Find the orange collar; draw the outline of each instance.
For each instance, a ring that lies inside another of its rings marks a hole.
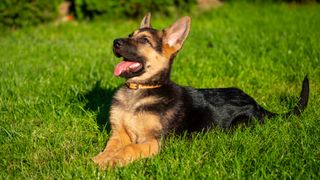
[[[126,83],[126,86],[130,89],[134,90],[141,89],[152,89],[161,87],[163,85],[146,85],[135,83]]]

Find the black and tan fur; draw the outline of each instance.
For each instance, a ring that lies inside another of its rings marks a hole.
[[[183,17],[169,27],[163,30],[156,30],[150,27],[150,14],[147,14],[142,21],[139,29],[130,34],[128,38],[115,39],[114,44],[114,52],[116,56],[122,57],[126,60],[134,61],[142,63],[143,67],[137,72],[128,71],[122,75],[126,80],[126,84],[121,87],[116,93],[113,98],[110,116],[110,121],[112,129],[112,134],[104,151],[94,158],[94,162],[103,168],[117,165],[125,165],[134,160],[155,155],[160,151],[160,138],[170,133],[194,132],[207,130],[214,126],[218,126],[227,130],[233,125],[242,122],[248,122],[249,120],[256,119],[263,123],[266,117],[270,118],[277,115],[266,110],[256,103],[256,101],[239,89],[233,88],[197,89],[179,86],[170,80],[170,73],[173,60],[178,51],[182,48],[183,43],[189,33],[190,25],[190,17]],[[305,77],[299,101],[295,108],[284,116],[295,115],[299,115],[307,105],[309,93],[309,86],[308,79]]]

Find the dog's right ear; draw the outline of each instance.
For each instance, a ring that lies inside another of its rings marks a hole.
[[[140,29],[145,28],[150,28],[151,26],[151,14],[149,11],[144,17],[140,24]]]
[[[174,52],[176,52],[180,50],[183,44],[189,33],[191,21],[189,15],[178,20],[173,24],[169,27],[164,30],[164,36],[163,41],[164,45],[166,45],[170,48],[172,48]]]

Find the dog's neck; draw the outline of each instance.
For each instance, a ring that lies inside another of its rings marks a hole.
[[[130,84],[134,84],[136,85],[131,85],[131,87],[137,87],[135,86],[141,87],[137,89],[152,89],[161,87],[164,85],[170,84],[171,82],[170,78],[173,61],[176,55],[176,53],[172,54],[169,60],[169,64],[168,68],[162,70],[149,78],[142,80],[137,80],[127,79],[126,84],[129,89],[132,89],[127,85]]]
[[[147,79],[143,80],[136,80],[128,79],[125,84],[130,89],[152,89],[161,87],[170,83],[170,69],[166,69],[162,71]]]

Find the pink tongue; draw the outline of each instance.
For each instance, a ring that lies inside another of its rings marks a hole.
[[[120,76],[122,73],[130,71],[128,72],[134,72],[138,70],[139,70],[142,65],[142,64],[138,62],[124,61],[123,61],[116,65],[116,66],[114,70],[114,75],[116,76]]]

